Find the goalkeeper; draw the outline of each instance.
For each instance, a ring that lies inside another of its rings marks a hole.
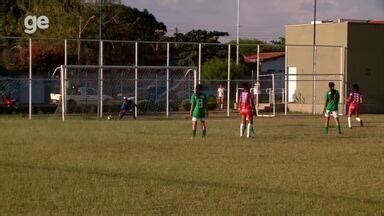
[[[119,120],[121,120],[126,114],[127,113],[131,113],[133,118],[136,119],[136,114],[135,110],[136,104],[134,103],[134,99],[133,97],[127,98],[125,96],[121,102],[120,107],[120,111],[118,115]]]

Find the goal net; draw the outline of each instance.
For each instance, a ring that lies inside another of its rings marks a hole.
[[[91,118],[99,117],[118,118],[122,102],[125,98],[134,104],[130,109],[126,110],[128,115],[151,115],[162,114],[168,116],[171,112],[182,111],[190,97],[196,84],[196,72],[197,68],[193,67],[140,66],[101,66],[79,65],[62,65],[60,72],[60,87],[56,88],[56,92],[51,92],[51,101],[58,105],[57,112],[62,114],[63,120],[70,116],[77,116]]]

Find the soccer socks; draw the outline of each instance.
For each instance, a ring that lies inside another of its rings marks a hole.
[[[196,135],[196,130],[193,130],[192,133],[192,134],[193,139]]]
[[[358,117],[356,117],[356,121],[358,121],[359,122],[361,127],[363,127],[363,121]]]
[[[247,124],[247,126],[246,126],[243,124],[240,125],[240,137],[243,137],[245,132],[246,129],[246,137],[249,138],[251,137],[251,134],[255,134],[253,126],[253,124],[249,124],[251,123]]]
[[[363,127],[363,121],[358,117],[356,117],[356,121],[359,122],[361,127]],[[348,117],[348,124],[349,128],[353,128],[352,127],[351,117]]]
[[[247,138],[251,137],[250,136],[251,130],[251,124],[248,124],[247,127]]]
[[[341,127],[342,126],[338,125],[336,127],[338,133],[341,134]]]
[[[338,133],[341,134],[341,127],[342,126],[338,125],[336,127]],[[325,127],[324,129],[324,133],[327,134],[328,134],[329,131],[329,127]]]
[[[207,131],[205,130],[203,130],[202,133],[202,137],[206,137],[206,135]]]
[[[254,128],[252,123],[251,125],[251,130],[252,134],[255,134]]]

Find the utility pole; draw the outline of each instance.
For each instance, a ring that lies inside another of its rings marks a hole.
[[[98,0],[100,1],[99,4],[100,4],[99,8],[100,6],[99,11],[100,16],[99,25],[99,40],[102,40],[102,20],[103,16],[102,14],[103,0]]]

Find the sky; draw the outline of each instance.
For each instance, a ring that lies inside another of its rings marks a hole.
[[[158,21],[163,22],[167,27],[169,34],[173,34],[176,28],[181,32],[186,32],[195,29],[215,30],[228,32],[230,35],[228,39],[236,39],[236,22],[237,0],[122,0],[124,4],[137,8],[141,10],[146,9],[156,17]],[[272,40],[284,35],[284,26],[290,24],[309,23],[313,18],[313,4],[314,0],[240,0],[240,38],[256,38],[264,40]],[[335,20],[339,18],[384,20],[384,0],[317,0],[318,4],[318,20]]]

